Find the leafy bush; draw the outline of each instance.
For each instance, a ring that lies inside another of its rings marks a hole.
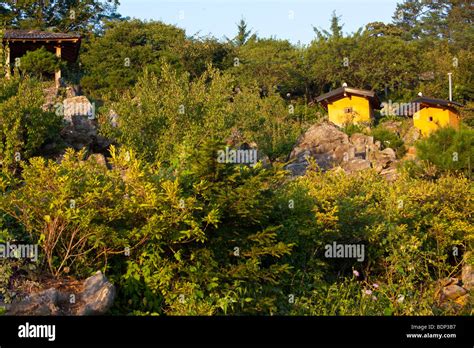
[[[303,93],[304,68],[302,65],[301,53],[287,40],[267,39],[260,39],[253,36],[243,45],[239,46],[236,50],[235,55],[238,59],[237,63],[230,69],[240,85],[250,85],[255,83],[262,89],[263,95],[276,89],[284,96],[289,92],[299,95]]]
[[[8,260],[2,260],[4,259],[0,260],[0,300],[2,300],[2,302],[6,303],[10,302],[11,298],[11,293],[10,280],[13,273],[13,267],[12,263]],[[0,312],[2,308],[0,306]]]
[[[339,282],[331,284],[325,284],[317,289],[313,290],[310,295],[301,297],[293,307],[291,311],[291,315],[326,315],[335,316],[339,315],[360,316],[371,316],[375,315],[379,316],[402,315],[433,315],[433,306],[434,288],[430,288],[424,291],[415,289],[406,296],[401,293],[399,288],[395,285],[372,283],[365,281],[359,281],[354,277],[345,279]]]
[[[56,275],[66,272],[74,276],[84,276],[101,267],[118,286],[118,296],[114,309],[115,313],[186,315],[241,314],[402,315],[448,313],[439,308],[434,295],[438,280],[457,272],[462,255],[452,256],[453,246],[466,251],[472,250],[473,227],[468,218],[473,214],[469,180],[445,175],[435,182],[404,176],[388,186],[383,178],[371,171],[351,175],[335,172],[321,173],[312,166],[304,177],[288,182],[284,172],[278,168],[264,169],[260,163],[253,167],[217,163],[216,151],[224,145],[209,139],[195,150],[187,153],[171,168],[156,164],[151,165],[137,159],[133,151],[122,149],[119,153],[112,147],[109,170],[90,159],[83,162],[84,153],[68,152],[60,164],[36,158],[23,168],[21,184],[1,198],[0,209],[14,219],[44,250],[46,266]],[[324,254],[324,246],[333,242],[364,245],[366,252],[363,263],[352,259],[327,259]],[[66,248],[70,240],[76,246],[72,249]],[[361,275],[354,278],[352,270],[357,270]],[[297,302],[288,302],[292,294]]]
[[[240,130],[243,134],[245,139],[250,142],[255,142],[263,154],[267,155],[270,161],[280,160],[284,161],[292,149],[298,137],[308,123],[299,121],[297,112],[302,112],[297,108],[293,109],[288,105],[274,92],[269,92],[267,96],[262,98],[257,87],[242,87],[240,92],[235,96],[233,101],[230,105],[232,114],[230,120],[234,126]]]
[[[184,159],[182,165],[185,170],[178,170],[176,177],[171,176],[169,171],[159,166],[150,166],[136,159],[132,151],[116,152],[112,147],[110,163],[113,169],[109,170],[91,159],[83,161],[84,153],[67,152],[60,164],[40,158],[31,159],[30,164],[24,166],[20,186],[1,197],[0,209],[20,224],[30,236],[33,243],[38,243],[44,252],[42,265],[56,276],[67,274],[82,277],[100,268],[111,272],[110,278],[118,283],[120,296],[116,307],[139,313],[195,314],[232,313],[276,313],[277,283],[290,268],[278,259],[291,251],[291,244],[279,241],[279,226],[268,218],[275,205],[273,190],[284,181],[284,172],[278,169],[267,170],[258,164],[254,168],[216,163],[216,152],[223,145],[210,142],[204,145]]]
[[[169,162],[178,152],[181,143],[194,147],[205,138],[222,137],[226,134],[230,134],[229,130],[230,124],[228,119],[230,105],[228,101],[231,97],[230,76],[222,74],[214,69],[210,69],[200,78],[190,83],[188,75],[180,75],[165,63],[159,76],[147,71],[141,76],[137,84],[116,103],[112,103],[111,108],[119,114],[118,127],[114,128],[109,122],[107,113],[101,117],[101,128],[104,135],[117,140],[121,144],[132,149],[143,158],[152,161],[156,159]]]
[[[185,160],[185,169],[174,181],[164,181],[151,192],[162,191],[155,204],[157,216],[152,219],[157,224],[151,231],[149,242],[144,248],[134,254],[121,281],[121,287],[124,301],[118,304],[122,309],[129,308],[148,313],[165,313],[171,315],[188,315],[277,313],[277,301],[280,296],[278,285],[283,276],[288,274],[289,267],[278,260],[291,251],[291,244],[280,241],[280,229],[277,222],[269,220],[269,216],[275,205],[273,190],[284,180],[284,173],[277,169],[264,169],[259,165],[252,167],[216,163],[216,150],[221,147],[215,142],[207,142]]]
[[[80,83],[88,93],[96,98],[107,95],[113,94],[120,99],[121,94],[135,84],[145,69],[157,73],[161,71],[161,66],[164,61],[178,68],[180,67],[180,58],[187,47],[185,43],[185,33],[182,29],[156,21],[145,22],[135,19],[127,21],[109,21],[106,25],[106,30],[103,36],[94,36],[84,46],[84,52],[80,58],[86,72]]]
[[[65,273],[84,275],[105,265],[111,252],[123,252],[128,240],[126,236],[127,218],[134,206],[124,199],[126,187],[117,171],[111,172],[93,161],[80,161],[84,156],[83,152],[75,154],[69,149],[60,164],[39,157],[31,159],[29,164],[24,164],[21,179],[20,186],[4,195],[0,201],[2,210],[17,221],[29,235],[32,243],[39,244],[44,251],[44,258],[40,262],[46,265],[50,273],[56,276]],[[129,219],[138,223],[139,218],[137,214],[134,219]]]
[[[59,132],[61,128],[61,117],[52,112],[43,110],[43,104],[44,98],[42,89],[40,84],[31,79],[27,78],[20,81],[14,79],[9,81],[1,80],[0,85],[0,155],[3,171],[18,167],[19,161],[30,158],[32,156],[37,155],[42,146],[49,141],[53,141],[59,137]]]
[[[0,302],[7,303],[11,303],[16,295],[15,282],[16,279],[20,273],[27,273],[28,270],[34,270],[35,266],[26,260],[7,258],[0,257]],[[28,241],[28,239],[23,237],[24,235],[21,229],[8,215],[2,214],[0,217],[0,245],[4,246],[8,243],[14,243],[18,241]],[[0,307],[0,316],[2,313],[2,307]]]

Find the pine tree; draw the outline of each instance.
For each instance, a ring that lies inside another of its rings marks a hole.
[[[405,39],[415,39],[421,36],[421,25],[419,21],[421,15],[422,15],[424,7],[423,3],[419,0],[411,1],[406,1],[397,5],[393,18],[393,22],[405,32]]]
[[[247,30],[247,24],[244,18],[243,17],[237,25],[238,29],[238,33],[234,40],[236,45],[239,46],[243,46],[247,41],[251,33],[251,30]]]
[[[333,11],[331,21],[331,33],[332,37],[336,39],[342,37],[342,28],[343,26],[339,24],[340,22],[340,16],[337,16],[335,11]]]
[[[313,26],[313,29],[319,39],[328,39],[332,38],[335,39],[342,38],[343,36],[342,29],[343,25],[340,24],[340,20],[341,16],[337,16],[335,11],[332,12],[330,31],[325,30],[321,30],[316,27]]]

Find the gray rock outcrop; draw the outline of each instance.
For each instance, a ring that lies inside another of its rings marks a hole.
[[[308,131],[299,138],[289,157],[289,163],[286,168],[291,172],[293,176],[299,176],[304,174],[308,165],[308,159],[313,158],[316,162],[321,170],[326,171],[338,168],[342,168],[345,172],[350,173],[373,168],[388,179],[392,180],[396,178],[397,174],[395,166],[397,162],[395,150],[388,148],[381,151],[380,146],[380,142],[374,142],[374,137],[359,133],[352,134],[350,137],[339,129],[337,126],[329,122],[323,122],[309,127]]]
[[[79,150],[83,148],[88,148],[93,150],[93,152],[102,152],[111,144],[105,138],[98,134],[97,129],[96,111],[95,104],[90,102],[85,96],[74,96],[63,100],[62,103],[59,103],[55,106],[56,112],[62,115],[64,122],[64,127],[61,132],[62,137],[67,146]]]
[[[21,300],[13,302],[8,308],[6,315],[19,316],[84,316],[103,315],[111,308],[116,294],[115,288],[99,270],[96,274],[88,278],[79,285],[69,286],[65,284],[59,288],[52,287],[42,291],[30,294]]]

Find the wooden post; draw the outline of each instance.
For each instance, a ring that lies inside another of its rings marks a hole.
[[[5,75],[6,79],[10,79],[11,75],[10,64],[10,48],[8,42],[5,46],[5,53],[6,57],[5,68]]]
[[[60,81],[61,77],[61,72],[60,67],[55,73],[55,78],[56,88],[59,88],[61,83]],[[56,57],[61,58],[61,47],[60,45],[55,47],[56,49]]]

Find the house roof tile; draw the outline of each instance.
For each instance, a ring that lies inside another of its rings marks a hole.
[[[81,38],[81,36],[77,34],[71,33],[60,33],[43,31],[35,30],[24,30],[10,29],[5,31],[3,36],[3,40],[9,41],[10,40],[69,40],[74,39],[76,40]]]
[[[381,105],[378,97],[374,91],[370,91],[348,87],[340,87],[322,95],[317,98],[316,97],[316,101],[321,103],[326,109],[327,103],[336,100],[343,98],[346,94],[360,96],[368,98],[372,106],[376,109],[380,109]]]
[[[413,99],[413,103],[425,104],[426,105],[438,107],[447,107],[451,108],[455,106],[462,107],[463,105],[457,102],[440,99],[429,98],[425,97],[420,97],[414,100]]]

